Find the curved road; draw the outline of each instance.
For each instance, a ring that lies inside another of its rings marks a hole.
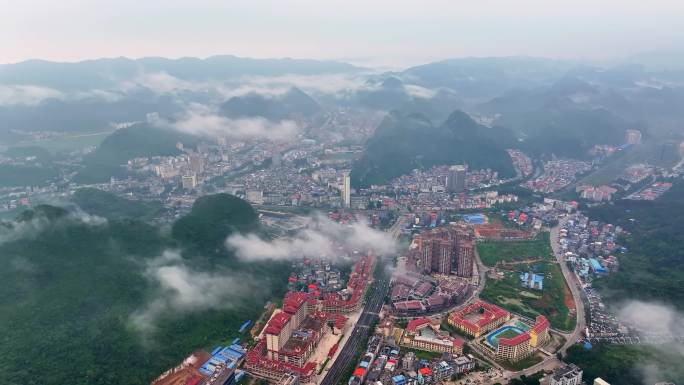
[[[576,324],[574,330],[560,350],[563,353],[579,339],[586,326],[586,321],[584,303],[582,300],[580,284],[575,274],[568,268],[560,246],[560,229],[566,224],[569,218],[564,216],[559,222],[559,224],[553,227],[550,235],[552,248],[557,259],[566,282],[570,290],[575,303],[576,313]]]
[[[581,295],[580,285],[575,274],[569,270],[566,263],[559,243],[560,237],[560,230],[568,221],[569,217],[560,218],[558,225],[550,229],[550,239],[552,248],[566,282],[572,294],[576,309],[576,323],[575,328],[571,334],[563,334],[567,341],[558,351],[564,354],[569,347],[576,343],[579,339],[586,326],[585,310]],[[550,369],[559,363],[555,355],[552,355],[537,364],[518,372],[515,372],[511,378],[523,375],[529,376],[541,370]]]

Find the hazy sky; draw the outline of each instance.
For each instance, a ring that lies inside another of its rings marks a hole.
[[[450,0],[440,1],[368,0],[363,1],[311,0],[307,1],[263,0],[236,1],[226,0],[125,0],[109,1],[87,0],[0,0],[0,63],[15,62],[31,58],[71,61],[101,57],[126,56],[204,57],[216,54],[231,54],[254,57],[286,57],[341,59],[357,62],[396,66],[452,57],[522,55],[603,60],[651,50],[682,50],[684,43],[684,0]]]

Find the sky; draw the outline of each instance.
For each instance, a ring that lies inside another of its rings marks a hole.
[[[417,1],[393,0],[185,0],[25,0],[0,0],[0,64],[32,59],[75,61],[104,57],[130,57],[161,56],[173,58],[186,56],[203,57],[219,54],[230,54],[249,57],[288,57],[343,60],[358,64],[383,67],[399,67],[448,58],[470,56],[536,56],[593,61],[606,61],[648,51],[675,51],[684,49],[684,0],[431,0]]]

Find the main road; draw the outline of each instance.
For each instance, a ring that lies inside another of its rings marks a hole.
[[[560,246],[560,230],[568,221],[570,217],[564,217],[560,219],[558,224],[552,228],[550,232],[551,244],[553,251],[560,266],[563,275],[572,295],[576,311],[576,321],[575,328],[570,336],[566,339],[566,343],[561,347],[560,352],[565,353],[567,349],[578,341],[586,326],[586,321],[584,303],[581,296],[581,289],[580,284],[576,276],[568,267]]]
[[[378,314],[382,307],[387,293],[389,289],[389,279],[384,276],[375,282],[375,287],[372,288],[361,315],[354,327],[349,338],[342,349],[322,381],[319,385],[335,385],[339,383],[349,367],[356,358],[356,353],[361,349],[361,344],[365,342],[371,331],[369,329],[379,318]],[[379,259],[378,263],[382,263],[383,259]]]
[[[354,327],[350,336],[342,348],[339,354],[325,375],[319,385],[335,385],[341,382],[342,377],[355,359],[357,353],[366,339],[372,331],[368,329],[379,319],[379,313],[389,290],[390,285],[390,281],[383,271],[382,277],[375,281],[374,284],[364,306],[362,313]],[[394,224],[387,230],[395,239],[399,237],[401,233],[401,228],[406,219],[402,212]],[[385,258],[378,258],[378,265],[385,262]]]

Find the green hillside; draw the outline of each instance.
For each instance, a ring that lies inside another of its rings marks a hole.
[[[133,218],[144,219],[150,219],[161,214],[164,210],[163,205],[159,202],[147,202],[130,200],[119,197],[111,193],[92,188],[83,188],[76,191],[71,199],[78,206],[87,213],[111,219]]]
[[[14,165],[4,164],[0,166],[0,187],[31,186],[42,186],[47,185],[50,180],[55,178],[59,175],[54,169],[45,167],[32,166]]]
[[[309,117],[315,114],[321,110],[320,105],[308,95],[294,86],[284,94],[275,96],[264,96],[257,93],[250,93],[246,95],[233,97],[221,105],[221,112],[225,115],[232,118],[253,117],[261,117],[272,120],[281,120],[300,116]]]
[[[491,168],[499,171],[501,176],[514,176],[514,170],[509,157],[505,150],[514,140],[512,133],[500,128],[490,128],[479,125],[463,112],[455,111],[442,125],[436,126],[421,114],[406,115],[398,112],[392,112],[386,117],[366,144],[366,149],[361,159],[354,163],[351,175],[353,187],[364,187],[374,184],[384,184],[393,178],[407,173],[416,168],[428,168],[435,165],[467,163],[471,169]]]
[[[236,336],[241,322],[254,318],[262,311],[265,301],[282,293],[288,272],[287,265],[277,264],[238,263],[226,249],[215,247],[204,253],[186,252],[185,240],[163,235],[160,229],[135,219],[113,219],[95,225],[79,219],[64,209],[47,206],[41,206],[23,214],[14,222],[0,226],[0,259],[4,268],[0,270],[0,332],[4,339],[0,347],[0,383],[10,385],[52,385],[147,384],[160,373],[176,364],[196,348],[209,348],[218,343],[225,343]],[[175,272],[187,271],[189,280],[205,290],[212,289],[205,283],[211,276],[215,282],[223,282],[222,277],[245,277],[244,287],[255,281],[247,277],[259,277],[261,281],[247,296],[239,287],[215,307],[185,307],[176,311],[169,296],[175,294],[159,286],[151,271],[165,250],[181,250],[181,260],[165,262]],[[232,228],[257,227],[255,216],[243,215],[246,203],[225,195],[206,198],[199,206],[202,210],[226,213],[235,205],[234,215],[227,219],[216,216],[205,218],[205,226],[226,230],[213,236],[224,238]],[[157,312],[156,328],[144,334],[132,322],[132,315],[149,308],[157,298],[167,298],[163,309]]]
[[[671,381],[678,384],[684,376],[684,369],[681,364],[681,357],[675,353],[680,347],[676,345],[664,345],[656,347],[643,344],[641,345],[598,345],[590,350],[586,350],[580,345],[575,345],[568,349],[568,356],[565,360],[580,366],[583,370],[583,378],[590,379],[600,377],[611,384],[652,384],[656,381]],[[647,378],[645,374],[647,370],[654,374],[657,379]],[[663,352],[669,352],[675,354],[663,354]]]
[[[681,251],[681,246],[684,242],[684,183],[678,181],[670,191],[654,202],[621,200],[614,204],[590,209],[589,213],[590,217],[622,226],[630,233],[620,241],[630,250],[625,254],[618,254],[620,265],[619,272],[597,281],[597,285],[601,288],[609,303],[617,303],[622,300],[636,299],[669,303],[680,309],[684,309],[684,298],[681,291],[684,286],[684,256]]]
[[[90,154],[84,160],[85,168],[78,173],[73,180],[78,183],[99,183],[108,181],[110,177],[121,177],[125,175],[125,170],[121,166],[129,160],[137,157],[158,156],[170,156],[179,154],[180,150],[176,149],[176,143],[181,142],[187,146],[193,146],[198,140],[197,138],[168,129],[155,127],[145,124],[137,124],[130,127],[119,129],[110,135]]]
[[[203,249],[221,246],[228,233],[255,230],[257,226],[257,218],[256,211],[246,202],[229,194],[218,194],[197,198],[190,213],[173,224],[172,233],[174,238],[188,245]]]

